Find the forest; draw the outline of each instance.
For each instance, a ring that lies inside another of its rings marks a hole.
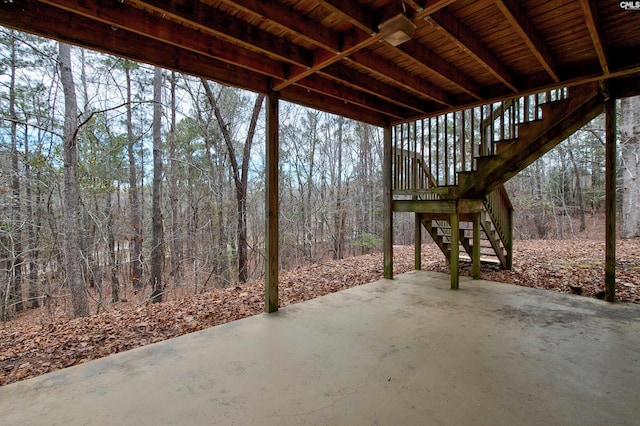
[[[26,309],[46,308],[60,317],[81,317],[103,312],[134,297],[139,306],[236,286],[264,275],[264,96],[220,84],[9,30],[0,29],[0,319],[7,321]],[[382,132],[379,128],[284,102],[280,106],[280,265],[283,270],[380,251],[382,241]],[[506,184],[515,209],[515,238],[520,239],[603,239],[604,169],[604,121],[600,116]],[[640,101],[626,98],[619,103],[618,209],[621,238],[640,236],[640,220],[637,209],[640,187],[635,178],[640,166],[638,144]],[[394,222],[395,245],[413,245],[414,218],[398,215]]]

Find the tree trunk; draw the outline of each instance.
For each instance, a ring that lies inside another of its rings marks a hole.
[[[170,141],[169,156],[170,175],[169,188],[169,199],[171,211],[171,243],[170,247],[171,255],[171,272],[170,274],[173,278],[173,283],[174,287],[179,285],[181,277],[181,270],[182,256],[179,232],[178,188],[177,184],[178,178],[178,168],[176,158],[176,73],[172,71],[171,78],[171,115],[169,141]]]
[[[132,229],[132,233],[130,239],[130,266],[131,282],[134,290],[140,290],[142,286],[143,258],[142,251],[142,227],[140,209],[140,199],[139,186],[137,177],[134,144],[136,143],[133,131],[132,112],[132,98],[131,79],[129,67],[125,64],[125,72],[127,88],[127,112],[126,116],[127,138],[127,146],[129,166],[129,185],[130,221]]]
[[[23,308],[22,293],[22,258],[21,205],[19,158],[17,146],[17,117],[15,108],[16,100],[16,92],[15,88],[16,78],[16,56],[15,45],[16,41],[15,37],[10,37],[11,41],[10,64],[11,68],[10,72],[11,76],[10,80],[9,97],[9,112],[11,120],[11,147],[12,169],[12,189],[11,218],[14,230],[13,235],[13,251],[12,255],[13,261],[13,284],[11,293],[14,300],[15,311],[21,311]]]
[[[81,273],[81,256],[78,231],[80,227],[79,214],[79,200],[76,176],[77,161],[76,140],[78,127],[77,122],[77,103],[71,65],[71,50],[69,45],[59,42],[59,60],[60,76],[64,94],[65,104],[65,115],[63,137],[64,176],[64,240],[63,245],[66,279],[70,290],[74,317],[88,316],[89,312],[86,292]]]
[[[163,237],[161,203],[161,189],[163,168],[162,155],[161,125],[162,113],[161,95],[162,89],[162,70],[156,67],[154,70],[154,80],[153,84],[154,98],[153,121],[153,163],[154,167],[153,178],[152,211],[152,237],[151,260],[151,281],[152,291],[151,298],[152,302],[157,303],[162,302],[164,289],[162,280],[163,260]]]
[[[346,213],[343,206],[342,182],[343,130],[343,119],[338,117],[337,163],[336,178],[336,200],[334,220],[335,237],[334,238],[334,248],[333,252],[335,260],[343,259],[344,255],[344,235],[345,215]]]
[[[232,168],[236,192],[237,218],[238,222],[237,227],[238,251],[238,281],[242,283],[246,282],[248,277],[248,263],[247,222],[247,214],[246,210],[247,194],[248,170],[252,143],[254,137],[258,119],[265,95],[258,95],[255,101],[249,127],[242,154],[242,162],[239,166],[236,156],[235,150],[228,126],[223,117],[217,101],[209,84],[206,80],[201,79],[204,88],[210,103],[213,108],[227,148]]]
[[[586,230],[585,208],[582,188],[581,175],[580,171],[574,157],[572,147],[569,147],[568,152],[570,160],[572,164],[576,181],[575,188],[580,220],[580,227],[579,229],[581,233]]]
[[[623,222],[622,235],[623,238],[632,238],[640,236],[640,209],[637,208],[640,203],[640,181],[639,177],[640,169],[640,97],[634,97],[632,98],[624,98],[621,100],[620,143],[622,161],[623,175],[622,212],[622,224]]]

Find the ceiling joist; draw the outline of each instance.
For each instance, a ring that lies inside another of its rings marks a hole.
[[[608,79],[619,93],[632,93],[623,86],[640,85],[640,38],[640,22],[635,11],[625,10],[616,0],[559,0],[555,1],[479,0],[378,0],[356,1],[330,0],[221,0],[204,1],[176,0],[16,0],[0,2],[0,24],[6,26],[262,93],[278,90],[280,98],[376,125],[403,122],[537,91]],[[406,37],[391,39],[396,30]],[[397,29],[391,24],[404,21]],[[509,26],[497,23],[504,18]]]
[[[559,82],[560,79],[558,75],[556,62],[553,57],[548,47],[537,33],[526,14],[517,0],[499,0],[495,3],[512,27],[517,31],[525,43],[544,68],[555,82]]]

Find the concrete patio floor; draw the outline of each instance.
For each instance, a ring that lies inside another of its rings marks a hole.
[[[462,278],[458,292],[449,290],[449,275],[430,272],[411,272],[389,280],[383,280],[284,308],[277,313],[253,317],[112,356],[0,388],[0,422],[4,425],[505,425],[640,425],[640,306],[618,304],[509,285]]]

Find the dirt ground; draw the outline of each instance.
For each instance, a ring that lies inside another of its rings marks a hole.
[[[65,304],[61,303],[21,313],[12,319],[0,324],[0,386],[105,356],[260,313],[263,308],[263,282],[259,280],[244,285],[214,290],[203,294],[181,297],[159,304],[143,304],[131,297],[128,302],[107,306],[105,312],[85,318],[67,319]],[[604,242],[588,240],[542,241],[515,241],[513,271],[502,270],[495,265],[483,264],[481,274],[483,279],[582,295],[586,297],[602,297],[604,286]],[[382,254],[372,254],[338,261],[324,262],[283,272],[280,276],[280,305],[284,306],[380,279],[382,275]],[[622,303],[640,303],[640,239],[619,241],[617,247],[617,260],[616,289],[618,301]],[[443,256],[434,244],[426,244],[423,248],[422,269],[449,272]],[[413,246],[394,248],[394,273],[399,274],[413,269]],[[471,265],[465,262],[461,268],[461,275],[471,275]]]

